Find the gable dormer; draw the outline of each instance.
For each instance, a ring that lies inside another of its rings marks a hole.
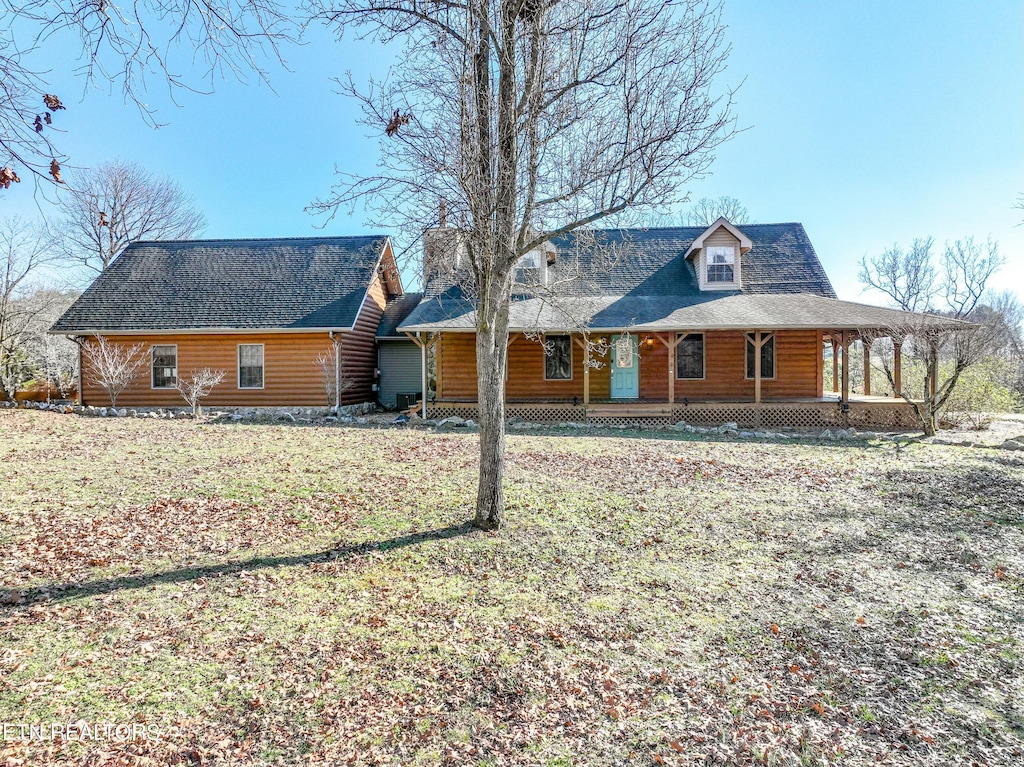
[[[739,290],[742,286],[742,256],[752,248],[751,240],[722,216],[693,241],[686,255],[688,260],[692,257],[700,291]]]

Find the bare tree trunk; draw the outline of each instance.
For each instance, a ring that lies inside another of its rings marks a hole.
[[[507,297],[503,297],[501,287],[507,279],[488,285],[487,296],[483,296],[478,314],[476,348],[480,434],[480,461],[477,502],[474,526],[487,530],[500,529],[504,520],[504,499],[503,488],[505,433],[505,374],[507,363],[509,304]]]

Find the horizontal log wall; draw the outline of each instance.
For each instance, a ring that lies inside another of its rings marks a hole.
[[[676,379],[675,396],[677,401],[683,398],[698,399],[754,399],[754,380],[746,378],[746,345],[744,333],[737,331],[724,331],[705,333],[705,380]],[[762,399],[811,398],[821,396],[820,381],[821,333],[813,329],[775,332],[775,379],[762,379]]]
[[[106,336],[109,342],[130,346],[143,343],[146,361],[135,382],[118,397],[118,407],[183,407],[187,404],[175,389],[152,389],[152,347],[156,345],[177,345],[177,366],[179,378],[189,377],[192,371],[207,368],[226,371],[225,379],[203,401],[203,406],[218,407],[247,406],[262,407],[285,406],[324,407],[329,405],[321,371],[316,362],[317,356],[331,352],[332,342],[327,332],[307,333],[266,333],[240,334],[167,334],[143,336]],[[342,375],[353,383],[342,395],[342,405],[374,400],[372,386],[376,360],[374,338],[384,304],[384,291],[378,277],[373,285],[356,323],[355,331],[342,333]],[[264,348],[264,387],[260,389],[238,389],[238,348],[239,344],[262,344]],[[109,407],[109,396],[84,364],[83,369],[83,404]]]
[[[705,378],[701,380],[675,380],[675,399],[720,399],[753,400],[754,381],[745,377],[745,335],[737,330],[705,333]],[[762,399],[812,398],[821,396],[821,332],[812,330],[776,332],[775,379],[762,379]],[[543,349],[538,342],[518,337],[510,344],[507,400],[583,398],[583,353],[577,344],[573,344],[573,379],[569,381],[544,381]],[[446,333],[441,336],[441,389],[438,398],[476,400],[475,336],[470,333]],[[648,334],[640,333],[640,399],[665,403],[668,399],[668,349],[657,337],[650,346],[645,341]],[[590,395],[591,401],[610,397],[610,355],[600,360],[603,365],[590,371]]]
[[[347,384],[343,383],[341,398],[342,405],[373,401],[376,397],[372,389],[377,361],[375,336],[386,302],[387,292],[379,276],[374,279],[360,313],[357,318],[354,331],[346,333],[342,336],[342,370]]]
[[[225,378],[202,403],[207,406],[327,406],[327,400],[320,372],[315,362],[318,355],[330,352],[331,341],[326,333],[307,334],[303,333],[268,334],[185,334],[142,336],[107,336],[107,341],[130,346],[143,343],[146,362],[134,384],[118,397],[118,407],[183,407],[187,404],[175,389],[152,389],[151,349],[155,345],[177,345],[178,378],[187,378],[193,370],[208,368],[225,371]],[[264,389],[238,389],[238,344],[264,344]],[[98,406],[110,406],[109,396],[90,373],[88,365],[83,364],[83,404]]]

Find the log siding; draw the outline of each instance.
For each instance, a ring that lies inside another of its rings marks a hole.
[[[709,331],[704,333],[705,375],[703,379],[674,379],[674,397],[676,401],[724,400],[751,401],[754,397],[754,381],[745,377],[745,334],[739,331]],[[821,397],[821,332],[813,330],[775,331],[775,379],[762,379],[762,397],[767,400]],[[577,344],[573,350],[573,379],[568,381],[544,380],[543,349],[538,342],[517,335],[510,343],[506,397],[509,401],[583,400],[583,353]],[[474,333],[442,333],[440,339],[438,400],[475,401],[477,396]],[[639,332],[640,400],[666,403],[669,398],[669,351],[656,335]],[[590,370],[590,401],[608,400],[610,394],[609,358],[605,358],[601,367]]]

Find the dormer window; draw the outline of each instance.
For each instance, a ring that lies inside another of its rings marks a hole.
[[[735,279],[735,248],[728,246],[708,246],[707,251],[707,268],[706,279],[707,283],[733,283]]]
[[[539,249],[534,249],[522,256],[517,263],[514,270],[514,279],[517,284],[528,286],[536,286],[545,284],[546,259],[543,251]]]

